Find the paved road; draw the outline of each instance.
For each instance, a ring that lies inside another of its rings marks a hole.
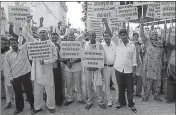
[[[75,102],[70,105],[66,107],[62,106],[56,108],[56,113],[52,114],[46,109],[45,105],[43,105],[43,111],[35,115],[176,115],[175,110],[176,110],[175,103],[167,104],[164,102],[157,102],[153,100],[152,96],[151,96],[148,102],[143,102],[142,103],[141,98],[134,97],[134,101],[136,105],[138,112],[136,113],[132,113],[128,108],[124,108],[120,110],[116,110],[115,108],[116,104],[112,105],[114,106],[106,109],[107,110],[103,110],[97,105],[96,100],[97,99],[94,99],[92,108],[88,111],[84,109],[84,106],[76,102]],[[12,115],[15,108],[15,103],[13,99],[12,106],[9,110],[1,111],[1,115]],[[30,115],[31,110],[29,105],[28,102],[25,102],[25,107],[23,112],[18,115]],[[2,100],[1,106],[3,106],[5,104],[5,100]]]

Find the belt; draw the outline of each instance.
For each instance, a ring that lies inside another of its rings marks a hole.
[[[104,64],[104,66],[111,67],[115,66],[114,65],[110,65]]]

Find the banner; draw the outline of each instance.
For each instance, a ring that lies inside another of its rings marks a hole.
[[[120,5],[122,6],[118,6],[117,9],[117,16],[119,21],[126,21],[138,19],[138,14],[137,7],[135,7],[132,5]]]
[[[139,6],[151,4],[154,4],[154,2],[142,1],[137,1],[133,2],[134,6]]]
[[[104,51],[100,50],[82,50],[82,66],[85,67],[90,67],[99,68],[103,68],[104,66]]]
[[[10,22],[17,23],[22,23],[26,21],[28,15],[30,15],[30,11],[29,7],[14,6],[8,6],[9,20]]]
[[[1,24],[7,24],[7,19],[5,13],[4,7],[1,7]]]
[[[45,41],[41,41],[39,42],[28,42],[27,45],[28,52],[29,60],[36,59],[45,59],[52,58],[52,51],[51,42]]]
[[[116,10],[115,5],[116,7],[116,2],[108,2],[110,1],[105,2],[101,1],[96,1],[98,2],[89,2],[88,4],[88,8],[90,9],[87,9],[91,12],[92,10],[93,15],[91,16],[98,18],[113,18],[111,17],[115,18],[116,16]]]
[[[61,58],[81,58],[81,49],[82,51],[81,42],[79,41],[61,41],[61,48],[60,52]]]

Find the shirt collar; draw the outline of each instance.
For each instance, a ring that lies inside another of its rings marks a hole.
[[[112,41],[110,42],[110,46],[107,45],[105,41],[104,42],[105,46],[110,47],[113,45]]]
[[[122,44],[126,47],[128,47],[132,42],[132,41],[128,39],[128,44],[125,46],[122,40],[120,40]]]

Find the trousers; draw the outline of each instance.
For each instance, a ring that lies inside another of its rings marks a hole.
[[[73,72],[71,72],[65,71],[66,82],[67,88],[67,94],[66,92],[67,100],[68,102],[73,101],[73,89],[76,84],[77,95],[77,99],[78,101],[82,101],[83,100],[82,85],[82,81],[81,77],[82,73],[81,71]]]
[[[115,72],[118,86],[119,88],[119,97],[118,102],[119,100],[120,105],[125,106],[126,106],[126,102],[125,89],[127,89],[127,93],[128,105],[129,107],[133,107],[134,106],[133,97],[133,80],[132,73],[123,73],[122,71],[122,73],[116,70]]]
[[[109,67],[105,66],[103,69],[103,77],[105,82],[106,96],[108,101],[110,101],[112,99],[112,95],[110,89],[110,80],[112,77],[112,81],[115,87],[116,91],[116,95],[115,100],[118,100],[118,88],[117,81],[115,75],[115,69],[113,67]]]
[[[15,93],[15,97],[16,109],[19,110],[23,110],[24,106],[24,100],[22,90],[22,85],[23,85],[26,95],[32,109],[34,106],[34,97],[32,87],[32,83],[30,79],[31,77],[30,78],[31,73],[30,72],[17,78],[15,78],[13,79],[14,83],[13,84],[13,88]]]
[[[34,106],[35,110],[38,110],[42,108],[43,102],[43,93],[45,89],[47,97],[46,102],[46,106],[50,109],[54,109],[55,107],[55,87],[53,86],[48,86],[42,85],[34,81]]]

